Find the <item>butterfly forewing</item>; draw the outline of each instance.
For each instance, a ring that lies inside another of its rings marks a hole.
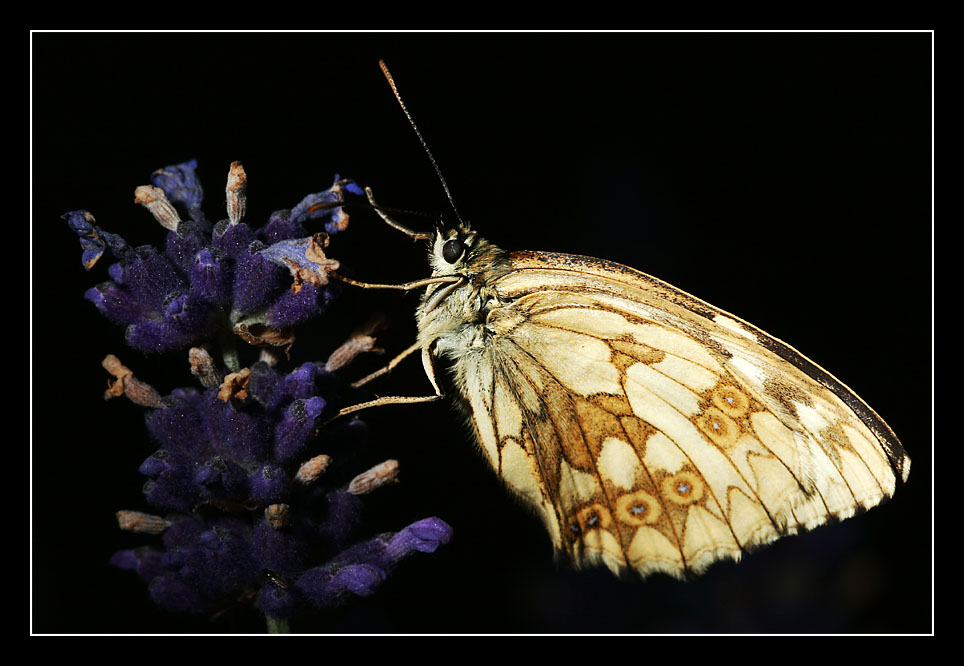
[[[499,475],[541,515],[556,546],[578,566],[599,562],[618,572],[631,569],[644,575],[659,571],[680,577],[699,572],[720,558],[738,559],[747,549],[874,505],[893,493],[898,478],[906,479],[910,461],[886,424],[849,389],[793,349],[743,321],[643,273],[603,260],[548,253],[514,252],[490,272],[475,262],[471,283],[449,295],[451,326],[432,335],[470,343],[448,342],[456,380],[483,451]],[[476,326],[478,335],[458,337],[455,329]]]

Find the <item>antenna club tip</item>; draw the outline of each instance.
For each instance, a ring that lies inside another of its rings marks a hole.
[[[384,75],[391,85],[394,91],[394,82],[391,74],[384,60],[379,59],[378,63],[380,68]]]

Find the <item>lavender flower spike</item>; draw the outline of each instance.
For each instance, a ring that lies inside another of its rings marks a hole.
[[[400,464],[392,459],[375,466],[352,465],[364,445],[367,428],[354,415],[329,423],[355,395],[337,374],[358,355],[375,349],[374,324],[358,331],[326,361],[306,362],[286,372],[277,353],[262,354],[262,359],[244,368],[238,342],[289,349],[294,340],[293,327],[324,312],[341,287],[331,275],[341,264],[327,255],[332,236],[347,229],[344,196],[363,192],[353,181],[338,179],[328,190],[305,197],[294,209],[274,212],[264,227],[256,228],[245,222],[247,176],[239,163],[232,163],[225,191],[228,218],[211,225],[202,213],[202,191],[193,160],[158,170],[135,194],[167,236],[164,248],[128,246],[119,236],[102,231],[87,211],[75,211],[64,216],[81,241],[83,263],[89,271],[108,249],[117,261],[107,269],[109,279],[84,294],[106,317],[125,327],[128,344],[143,352],[179,351],[185,372],[190,371],[198,385],[162,395],[111,354],[103,366],[114,378],[105,397],[124,397],[146,410],[146,429],[155,449],[139,466],[149,512],[126,507],[115,514],[120,528],[155,540],[155,545],[119,551],[109,561],[118,568],[134,571],[147,582],[150,596],[161,607],[176,612],[213,615],[241,604],[255,604],[277,631],[306,607],[331,608],[375,593],[402,560],[416,553],[431,553],[451,539],[452,528],[435,516],[366,540],[358,541],[365,498],[400,479]],[[321,223],[325,231],[309,232],[305,225]]]

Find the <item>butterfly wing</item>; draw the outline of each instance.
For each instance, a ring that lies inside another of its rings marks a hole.
[[[663,572],[679,577],[700,572],[717,559],[738,559],[748,549],[872,506],[893,494],[898,479],[907,480],[910,461],[891,429],[852,391],[796,351],[749,324],[652,277],[611,262],[569,255],[525,252],[510,255],[512,270],[490,284],[502,305],[488,311],[488,344],[456,363],[456,378],[472,413],[472,421],[483,449],[498,474],[541,515],[555,544],[578,566],[601,562],[614,571]]]

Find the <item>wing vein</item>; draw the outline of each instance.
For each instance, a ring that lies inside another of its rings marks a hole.
[[[525,355],[559,386],[562,394],[566,396],[568,408],[575,414],[576,410],[572,400],[572,394],[559,379],[532,354],[510,338],[506,338],[506,342],[511,342],[520,353]],[[596,458],[587,451],[587,457],[593,462],[593,471],[601,492],[605,498],[609,509],[615,506],[615,501],[608,491],[600,473]],[[582,434],[583,445],[588,448],[588,440],[587,433],[580,419],[574,419]],[[618,539],[624,562],[628,567],[629,560],[626,548],[621,539]],[[554,419],[546,419],[551,422],[559,438],[560,443],[564,440]],[[564,451],[566,447],[559,447]],[[535,435],[533,431],[533,440]]]

